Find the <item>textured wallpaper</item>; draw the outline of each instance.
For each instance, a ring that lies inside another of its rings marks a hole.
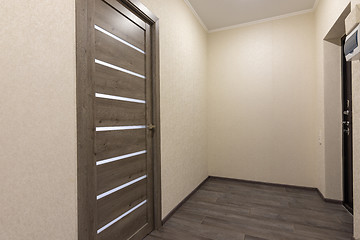
[[[61,0],[45,1],[31,0],[27,1],[15,0],[13,1],[1,1],[0,14],[0,48],[2,56],[0,60],[1,69],[0,74],[1,89],[0,100],[0,123],[2,127],[0,137],[0,230],[0,240],[35,240],[77,239],[77,230],[76,147],[75,73],[75,13],[74,0]]]
[[[360,63],[357,61],[353,63],[353,79],[352,77],[353,83],[353,123],[353,146],[354,144],[353,153],[353,157],[354,179],[354,228],[355,234],[354,232],[356,238],[360,238],[360,147],[359,149],[360,143]]]
[[[207,52],[207,34],[187,6],[183,0],[145,0],[141,2],[160,18],[160,45],[161,117],[162,165],[162,190],[163,218],[197,186],[208,176],[207,169],[207,131],[206,122],[207,100],[206,90],[207,82],[206,74]]]
[[[316,186],[316,136],[316,86],[315,75],[316,69],[313,54],[315,48],[314,37],[315,32],[313,15],[311,13],[210,34],[209,39],[209,127],[209,169],[210,175],[250,180],[312,187]]]
[[[212,61],[209,71],[218,82],[209,84],[207,64],[212,55],[208,55],[208,36],[183,0],[140,0],[160,18],[160,51],[162,159],[162,213],[164,217],[199,184],[208,176],[208,155],[210,159],[210,173],[231,177],[246,178],[291,184],[315,186],[326,193],[330,181],[326,181],[324,147],[317,142],[324,142],[324,85],[323,38],[350,0],[321,0],[316,14],[315,39],[316,62],[306,58],[294,60],[288,52],[283,52],[279,59],[273,58],[274,49],[260,48],[266,52],[258,53],[260,61],[250,62],[248,69],[243,69],[242,74],[261,69],[256,78],[246,79],[241,84],[236,81],[249,76],[236,76],[239,65],[225,59],[229,64],[219,65]],[[0,214],[0,239],[20,240],[25,239],[77,239],[76,138],[75,67],[75,2],[68,0],[39,1],[31,0],[27,1],[15,0],[2,3],[0,10],[0,47],[2,55],[0,59],[1,68],[0,121],[2,128],[0,136]],[[360,151],[356,146],[360,145],[360,87],[360,64],[355,62],[353,81],[354,109],[354,160],[355,236],[360,239]],[[293,24],[281,25],[281,20],[265,29],[274,46],[286,37],[278,39],[285,32],[291,32],[294,25],[305,26],[309,20],[304,16],[291,19]],[[299,63],[310,70],[304,79],[294,82],[293,71],[285,70],[286,79],[262,60],[272,58],[272,65],[281,64],[286,60],[290,68]],[[227,51],[240,61],[250,50],[245,48],[245,55],[236,48],[225,41],[212,49],[218,51],[216,56],[222,57]],[[285,115],[290,108],[293,124],[273,116],[272,109],[267,106],[267,101],[278,103],[276,113]],[[276,172],[278,167],[295,168],[297,174],[266,175],[269,171]],[[274,134],[279,138],[297,135],[296,142],[287,142],[282,145],[276,143],[273,138]],[[242,164],[233,164],[234,156],[246,159]],[[266,127],[268,119],[263,117],[270,116],[274,128]],[[241,141],[244,152],[235,148],[237,141]],[[281,156],[272,162],[264,161],[270,156]],[[311,33],[312,28],[302,28],[303,35]],[[313,64],[318,74],[312,83]],[[260,143],[265,147],[263,152],[255,152]],[[281,112],[283,99],[287,100],[287,108]],[[262,101],[255,101],[254,95],[261,93]],[[251,96],[252,86],[262,85]],[[230,81],[223,78],[230,73],[235,73]],[[264,163],[261,168],[248,159]],[[310,84],[317,92],[306,92]],[[237,36],[245,44],[252,44],[251,39],[247,41]],[[308,41],[305,35],[295,41]],[[313,119],[301,119],[310,115],[315,115]],[[256,35],[256,29],[263,30],[260,25],[253,29]],[[272,91],[280,91],[281,95],[275,95]],[[238,110],[238,115],[228,114]],[[227,101],[219,102],[219,96]],[[258,117],[256,126],[253,117]],[[294,131],[300,126],[303,131]],[[244,121],[240,127],[238,120]],[[293,159],[289,164],[285,159]],[[285,145],[288,151],[281,149]],[[216,90],[217,84],[222,87]],[[212,145],[209,149],[208,140]],[[251,171],[256,172],[257,178]]]

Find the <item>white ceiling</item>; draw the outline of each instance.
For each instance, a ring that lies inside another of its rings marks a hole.
[[[199,19],[208,31],[215,31],[238,26],[238,25],[247,24],[259,21],[263,21],[275,18],[284,17],[312,11],[316,6],[317,0],[185,0],[195,12]]]

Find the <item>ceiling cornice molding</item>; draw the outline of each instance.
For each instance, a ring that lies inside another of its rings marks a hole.
[[[304,10],[278,16],[268,18],[249,22],[230,26],[222,28],[215,29],[213,30],[209,30],[204,23],[197,13],[196,11],[188,0],[184,0],[185,3],[189,8],[200,24],[207,33],[213,33],[222,31],[231,30],[237,28],[245,27],[249,26],[263,23],[278,20],[287,18],[304,14],[310,13],[316,11],[317,8],[320,0],[315,0],[314,4],[312,9]]]
[[[316,0],[315,2],[312,10],[315,11],[316,11],[317,7],[318,7],[319,3],[320,0]]]
[[[184,0],[184,1],[194,15],[199,22],[200,24],[206,32],[209,32],[208,28],[206,26],[203,22],[202,20],[197,13],[191,4],[188,0]]]
[[[228,27],[220,28],[208,31],[209,33],[213,33],[223,31],[230,30],[238,28],[250,26],[262,23],[269,22],[273,21],[287,18],[296,16],[310,13],[315,11],[319,0],[316,0],[316,1],[313,8],[311,9],[299,11],[291,13],[273,17],[268,18],[254,21],[249,22],[240,24],[234,25]]]

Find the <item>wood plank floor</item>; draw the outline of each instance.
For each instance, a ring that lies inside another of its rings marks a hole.
[[[353,216],[346,211],[344,207],[338,204],[324,202],[315,190],[308,190],[278,186],[273,186],[229,180],[214,178],[209,178],[197,192],[187,201],[178,210],[160,229],[152,232],[145,240],[269,240],[351,240],[353,235]]]

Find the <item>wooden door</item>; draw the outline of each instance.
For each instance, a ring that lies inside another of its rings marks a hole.
[[[352,214],[353,210],[353,142],[352,135],[353,137],[352,106],[352,73],[351,62],[347,62],[345,58],[344,52],[345,36],[342,40],[342,104],[343,138],[343,200],[344,205]]]
[[[87,69],[87,76],[83,78],[83,69],[78,69],[78,126],[78,142],[79,218],[79,239],[118,240],[141,239],[151,232],[160,221],[159,192],[159,126],[157,69],[156,46],[154,28],[155,21],[141,10],[144,6],[128,1],[104,0],[88,1],[84,7],[88,11],[87,20],[88,27],[85,51],[80,53],[81,57],[86,57]],[[92,126],[91,130],[86,128]]]

